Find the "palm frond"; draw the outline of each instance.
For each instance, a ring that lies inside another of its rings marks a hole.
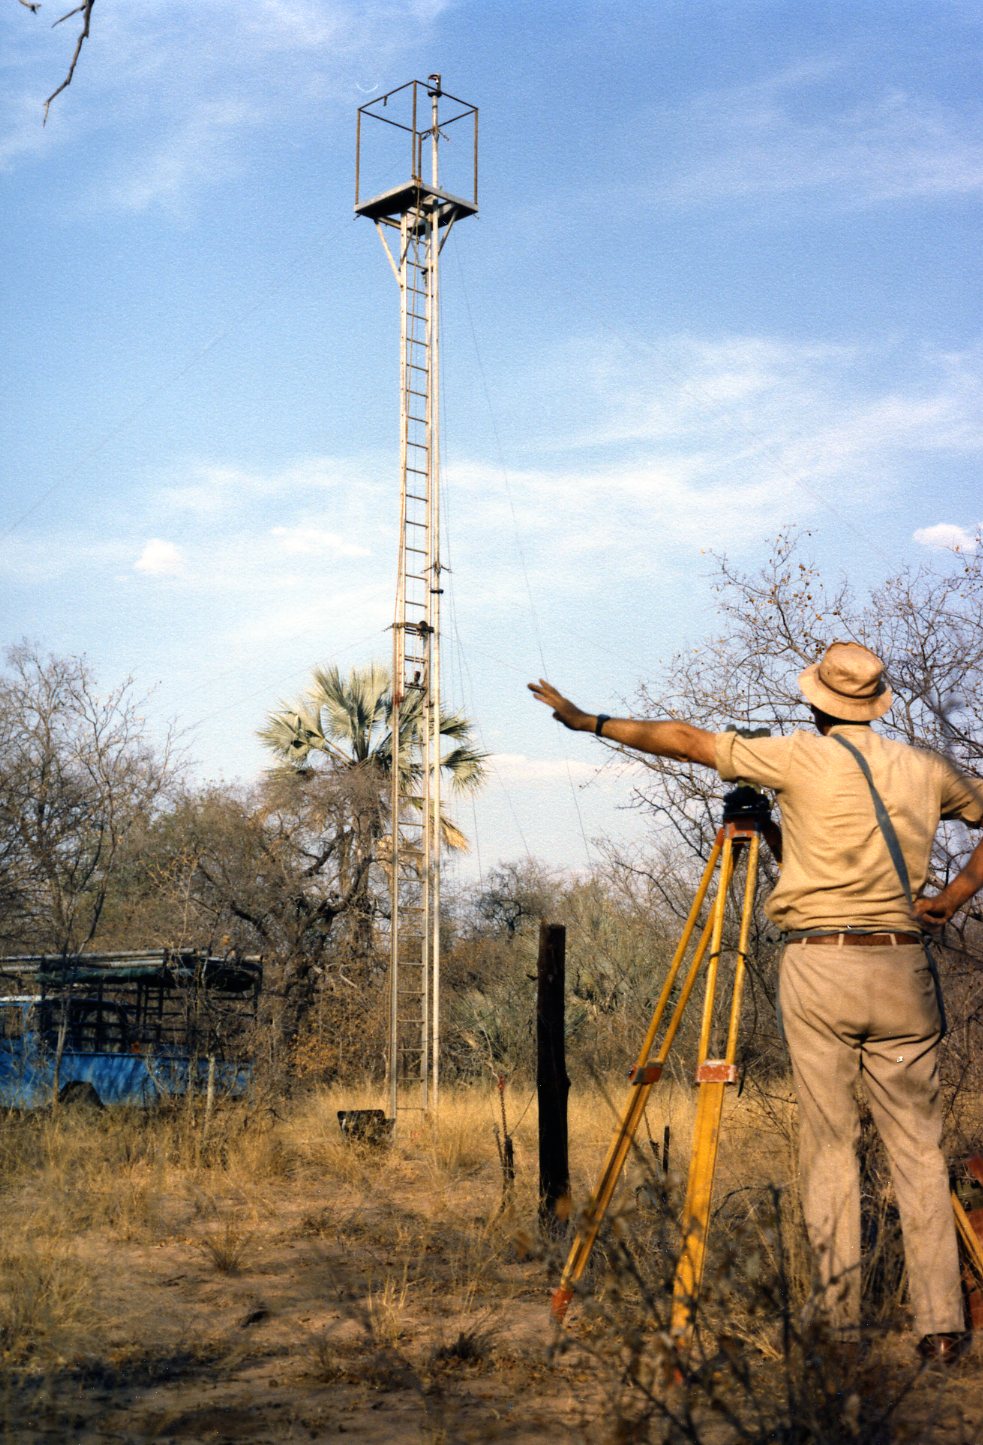
[[[456,851],[465,852],[470,851],[469,840],[445,814],[441,816],[441,837],[443,845]]]
[[[258,731],[258,736],[264,744],[281,759],[296,765],[302,764],[312,750],[328,750],[318,717],[302,706],[291,708],[285,706],[282,711],[270,714],[264,727]]]
[[[307,693],[311,703],[322,717],[325,732],[336,737],[345,737],[348,731],[349,712],[345,689],[339,669],[335,664],[325,668],[315,668],[312,673],[312,681]]]
[[[486,762],[488,755],[469,746],[459,746],[442,757],[441,762],[442,771],[446,773],[453,790],[457,792],[475,791],[483,785],[486,777]]]
[[[347,744],[356,760],[363,761],[374,751],[374,732],[385,724],[391,708],[389,670],[377,663],[372,663],[365,667],[353,667],[346,678],[342,677],[338,667],[316,668],[308,695],[323,717],[325,734]]]
[[[330,760],[329,766],[350,768],[371,762],[382,778],[391,773],[393,748],[393,701],[390,670],[376,662],[364,667],[353,667],[345,677],[335,664],[313,670],[311,684],[301,701],[271,714],[258,736],[282,763],[295,770],[302,769],[313,751],[325,753]],[[484,781],[487,755],[475,746],[470,721],[457,710],[440,714],[440,733],[453,745],[441,759],[441,770],[456,793],[474,790]],[[424,765],[419,745],[424,701],[419,689],[409,689],[399,708],[400,795],[407,806],[418,811],[422,806]],[[468,846],[466,837],[446,816],[441,819],[442,844],[463,852]]]
[[[443,845],[457,851],[466,852],[470,851],[470,844],[468,838],[453,822],[448,815],[441,811],[440,824],[441,841]],[[423,813],[423,796],[406,797],[404,801],[418,812]],[[388,850],[391,857],[392,844],[390,835],[388,843]]]
[[[473,730],[471,721],[458,711],[446,712],[442,711],[440,719],[440,732],[443,737],[453,740],[465,740],[470,742]]]

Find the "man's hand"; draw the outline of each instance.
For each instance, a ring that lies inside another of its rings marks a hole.
[[[951,885],[932,898],[920,898],[915,901],[914,910],[919,921],[929,928],[939,928],[950,920],[966,900],[959,892],[953,892]]]
[[[577,731],[593,731],[596,720],[596,716],[584,712],[561,694],[544,679],[540,679],[538,683],[528,683],[528,688],[539,701],[551,708],[553,717],[569,729]]]
[[[940,927],[949,921],[959,909],[983,887],[983,840],[977,845],[961,872],[954,878],[934,897],[916,899],[914,906],[915,916],[928,927]]]

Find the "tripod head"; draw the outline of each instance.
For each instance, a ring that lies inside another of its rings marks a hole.
[[[741,785],[724,795],[722,823],[737,823],[760,831],[771,819],[771,804],[766,794],[751,785]]]

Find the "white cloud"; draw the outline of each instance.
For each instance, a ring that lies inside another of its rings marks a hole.
[[[174,543],[158,538],[154,538],[147,541],[140,555],[133,565],[135,570],[151,576],[177,576],[184,572],[184,561],[181,551]]]
[[[92,577],[131,564],[133,548],[131,541],[112,536],[86,536],[78,534],[21,531],[8,536],[0,553],[0,575],[14,583],[34,585],[68,577]]]
[[[964,552],[975,552],[980,543],[980,529],[975,533],[971,533],[959,525],[947,523],[939,523],[928,527],[917,529],[913,534],[913,540],[922,545],[937,550],[952,550]]]
[[[247,482],[245,474],[237,468],[229,466],[194,465],[187,469],[189,478],[176,484],[167,484],[162,491],[162,500],[166,509],[183,511],[202,516],[213,515],[234,507]]]
[[[264,469],[232,463],[189,462],[179,467],[179,480],[171,473],[153,478],[165,509],[176,509],[201,516],[216,517],[222,514],[241,516],[245,506],[273,497],[306,500],[319,497],[328,489],[339,489],[346,504],[353,498],[373,495],[377,483],[373,477],[382,469],[387,475],[391,468],[391,457],[385,467],[373,469],[372,458],[363,456],[355,460],[313,455]]]
[[[237,174],[243,165],[243,131],[262,120],[262,111],[253,105],[229,99],[201,102],[169,128],[158,146],[135,160],[128,158],[123,177],[109,186],[109,198],[123,209],[141,212],[158,205],[173,211],[183,211],[188,197],[200,186]]]
[[[835,194],[846,207],[900,198],[971,194],[983,190],[983,109],[978,104],[957,109],[926,96],[895,88],[872,93],[866,74],[855,82],[847,64],[832,60],[796,67],[745,86],[703,94],[675,113],[660,116],[660,143],[669,160],[654,162],[663,174],[661,197],[691,203],[819,191],[827,201]]]
[[[3,104],[3,114],[0,120],[0,172],[11,170],[24,159],[36,156],[45,150],[48,140],[40,123],[41,109],[38,96],[25,92],[15,96],[8,96]]]
[[[492,773],[499,782],[526,786],[552,783],[556,781],[578,783],[596,782],[599,778],[598,760],[587,761],[568,759],[547,759],[530,757],[524,754],[504,753],[494,753],[489,756],[489,766]]]
[[[446,470],[452,594],[459,606],[480,608],[488,618],[509,618],[521,636],[526,590],[543,599],[582,590],[585,576],[626,578],[644,590],[654,569],[678,580],[704,548],[742,554],[784,525],[822,520],[865,537],[875,554],[880,540],[870,516],[907,486],[926,481],[925,457],[932,457],[936,488],[948,462],[983,451],[978,405],[983,355],[904,352],[902,375],[871,346],[800,344],[774,336],[668,336],[643,346],[587,335],[547,356],[541,370],[549,379],[545,397],[520,374],[514,380],[553,418],[551,446],[529,447],[510,468],[506,487],[501,466],[481,458],[455,460]],[[370,454],[355,458],[297,457],[266,467],[215,458],[148,475],[140,492],[145,501],[128,537],[110,537],[123,556],[105,557],[148,576],[184,576],[183,592],[229,611],[235,638],[272,638],[310,627],[333,628],[342,614],[384,627],[395,584],[396,502],[390,470]],[[78,569],[78,547],[45,548],[45,573],[67,575]],[[5,560],[13,576],[42,564],[26,550]],[[924,545],[941,544],[926,528],[916,539]],[[516,436],[526,433],[525,418],[517,416]],[[965,547],[970,534],[960,529],[954,539]],[[180,545],[161,540],[179,529]]]
[[[448,8],[450,0],[360,0],[359,4],[327,3],[323,0],[258,0],[254,0],[247,15],[247,27],[254,36],[257,44],[271,51],[286,49],[323,53],[329,46],[336,54],[358,46],[363,38],[363,28],[371,33],[377,27],[429,24]]]
[[[500,467],[472,462],[448,467],[449,489],[465,491],[469,526],[454,547],[482,550],[481,583],[491,595],[513,596],[517,581],[505,576],[510,541],[519,529],[529,567],[548,578],[550,590],[582,577],[584,566],[616,568],[619,575],[644,577],[656,558],[664,568],[688,550],[706,548],[736,552],[773,534],[778,526],[832,518],[834,526],[869,535],[871,512],[916,480],[924,484],[927,456],[938,474],[951,460],[983,453],[979,408],[983,358],[970,350],[958,356],[906,351],[900,376],[894,354],[851,344],[818,346],[765,337],[664,337],[649,346],[616,342],[587,336],[547,357],[540,370],[550,379],[540,402],[555,424],[538,449],[549,456],[509,471],[507,488]],[[502,570],[493,575],[497,549]]]
[[[338,533],[315,525],[307,524],[287,527],[283,525],[275,526],[270,530],[282,551],[288,554],[328,557],[363,558],[371,555],[370,550],[362,545],[348,541]]]
[[[330,589],[305,587],[299,596],[284,592],[276,580],[249,592],[247,605],[237,607],[224,635],[228,646],[245,656],[260,648],[271,648],[288,641],[308,637],[316,655],[324,646],[324,639],[342,636],[357,640],[385,659],[391,655],[392,584],[381,586],[366,579]],[[336,656],[337,644],[331,643],[330,656]]]

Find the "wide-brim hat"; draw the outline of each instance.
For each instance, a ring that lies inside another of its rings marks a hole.
[[[893,693],[885,681],[883,662],[861,643],[837,641],[830,644],[823,658],[800,673],[798,680],[800,688],[808,701],[827,715],[850,721],[871,721],[884,715],[893,704]]]

